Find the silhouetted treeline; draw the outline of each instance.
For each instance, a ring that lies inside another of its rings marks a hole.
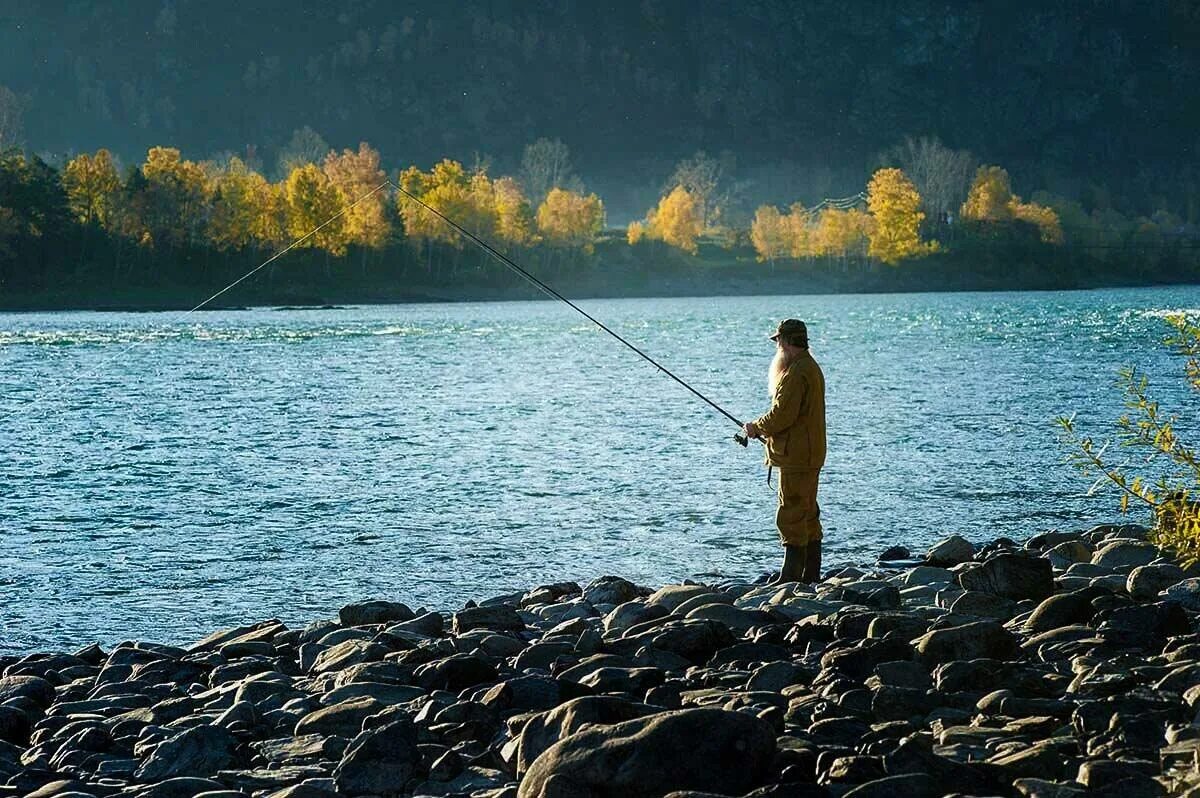
[[[163,140],[206,159],[227,151],[259,159],[271,178],[294,130],[309,124],[338,149],[366,140],[383,143],[405,161],[428,164],[446,155],[471,164],[477,152],[503,172],[515,172],[523,145],[549,132],[579,152],[578,170],[608,203],[610,216],[626,222],[655,200],[673,163],[697,150],[730,154],[756,202],[782,204],[804,196],[846,196],[899,132],[938,137],[954,148],[970,147],[984,162],[1005,164],[1016,182],[1079,200],[1087,210],[1109,207],[1128,216],[1156,207],[1200,223],[1200,166],[1194,154],[1200,94],[1200,6],[1191,1],[961,2],[922,0],[892,4],[780,0],[677,3],[655,0],[563,4],[554,0],[475,3],[284,0],[136,0],[124,3],[9,3],[0,73],[24,109],[24,142],[61,160],[104,144],[129,163]]]

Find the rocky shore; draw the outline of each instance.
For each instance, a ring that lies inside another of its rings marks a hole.
[[[1021,543],[1000,539],[978,547],[960,537],[947,538],[917,560],[901,547],[885,552],[877,567],[835,569],[819,585],[681,584],[651,590],[610,575],[586,585],[552,583],[444,614],[373,600],[344,607],[337,617],[292,630],[277,620],[221,631],[186,648],[138,642],[66,653],[0,658],[0,796],[180,798],[383,796],[471,796],[475,798],[762,797],[920,798],[946,795],[1134,798],[1180,794],[1199,796],[1200,578],[1163,555],[1139,526],[1104,526],[1085,531],[1044,533]]]

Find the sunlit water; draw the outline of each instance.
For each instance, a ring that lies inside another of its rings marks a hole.
[[[734,446],[731,423],[558,303],[530,302],[211,312],[180,319],[178,314],[69,313],[0,315],[0,650],[61,649],[133,638],[185,643],[219,627],[275,616],[293,624],[329,615],[346,602],[372,597],[442,608],[534,584],[614,573],[651,585],[688,577],[757,576],[780,555],[760,449]],[[1112,498],[1087,499],[1085,481],[1064,464],[1053,418],[1073,410],[1092,432],[1106,434],[1122,406],[1113,378],[1119,365],[1135,362],[1157,377],[1151,389],[1184,415],[1194,403],[1179,376],[1183,363],[1160,345],[1168,311],[1200,307],[1200,288],[1100,292],[616,300],[581,303],[741,418],[766,409],[765,372],[773,350],[763,336],[781,316],[806,318],[828,383],[829,453],[820,496],[830,561],[867,562],[893,542],[919,548],[952,531],[978,539],[1114,520]]]

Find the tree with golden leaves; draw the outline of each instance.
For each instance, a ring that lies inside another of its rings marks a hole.
[[[251,246],[268,246],[280,243],[284,233],[280,218],[279,191],[261,175],[250,169],[238,158],[234,157],[223,170],[212,177],[212,207],[208,222],[208,238],[215,247],[222,250],[241,249]]]
[[[491,183],[482,171],[470,176],[459,162],[446,159],[437,164],[427,173],[414,166],[407,169],[400,175],[400,186],[406,191],[473,234],[486,238],[495,237],[497,220]],[[465,245],[462,236],[442,219],[419,204],[402,195],[397,204],[403,222],[406,235],[412,243],[443,242],[460,249]]]
[[[585,195],[559,188],[549,190],[545,201],[539,206],[536,216],[537,227],[546,242],[556,246],[582,249],[589,254],[594,251],[594,240],[603,228],[605,215],[602,202],[596,194]]]
[[[698,250],[697,241],[703,229],[699,204],[690,192],[681,186],[676,186],[671,192],[662,198],[648,220],[652,237],[692,254],[696,254]]]
[[[840,258],[864,255],[869,245],[870,217],[859,208],[842,209],[827,207],[820,212],[813,234],[813,249],[816,254]]]
[[[751,241],[755,249],[758,262],[771,261],[788,256],[790,252],[790,244],[786,217],[774,206],[764,205],[757,208],[750,230]]]
[[[500,240],[520,246],[527,246],[533,239],[534,216],[530,203],[516,180],[510,177],[501,177],[491,183],[494,210],[496,215],[496,235]]]
[[[984,166],[979,168],[961,211],[962,218],[983,222],[1009,222],[1016,221],[1032,225],[1038,229],[1041,240],[1046,243],[1059,244],[1063,243],[1063,232],[1057,212],[1049,207],[1032,202],[1026,203],[1012,192],[1010,177],[1005,169],[997,166]]]
[[[875,172],[868,186],[867,206],[873,219],[869,236],[868,254],[894,266],[902,259],[927,253],[936,249],[936,242],[922,243],[918,231],[925,214],[920,210],[921,198],[916,189],[899,168],[884,168]]]
[[[168,243],[179,244],[198,241],[206,224],[208,193],[208,178],[203,167],[195,162],[182,159],[180,151],[176,148],[154,147],[148,151],[146,160],[140,169],[146,183],[142,187],[144,196],[138,204],[141,209],[141,221],[154,244]]]
[[[96,222],[107,229],[112,218],[121,185],[120,177],[113,159],[108,150],[100,149],[94,155],[82,154],[70,161],[63,172],[62,180],[71,211],[80,222],[86,225]]]
[[[966,200],[959,211],[962,218],[978,221],[1003,222],[1010,221],[1013,217],[1010,205],[1013,198],[1010,179],[1006,170],[997,166],[980,166],[977,171]]]
[[[346,208],[346,197],[319,167],[310,163],[293,168],[285,183],[287,229],[289,236],[295,239],[310,236],[297,246],[320,248],[337,257],[345,254],[348,240],[344,215],[337,215]]]
[[[635,246],[645,239],[647,235],[646,225],[641,221],[635,220],[630,223],[627,228],[627,243],[631,246]]]
[[[797,202],[790,206],[789,213],[783,217],[784,227],[788,245],[788,253],[791,258],[796,259],[811,257],[821,254],[817,250],[812,212]]]
[[[348,209],[345,216],[345,235],[349,243],[366,248],[381,248],[391,232],[391,226],[385,206],[386,194],[383,189],[371,193],[385,182],[386,176],[380,166],[380,154],[365,142],[361,142],[357,151],[346,149],[339,154],[331,151],[324,158],[321,168],[332,184],[340,190],[348,203]]]

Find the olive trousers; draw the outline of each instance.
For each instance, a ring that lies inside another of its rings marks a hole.
[[[778,504],[776,522],[783,545],[802,546],[822,541],[823,533],[820,518],[820,510],[817,500],[819,469],[778,468]]]

